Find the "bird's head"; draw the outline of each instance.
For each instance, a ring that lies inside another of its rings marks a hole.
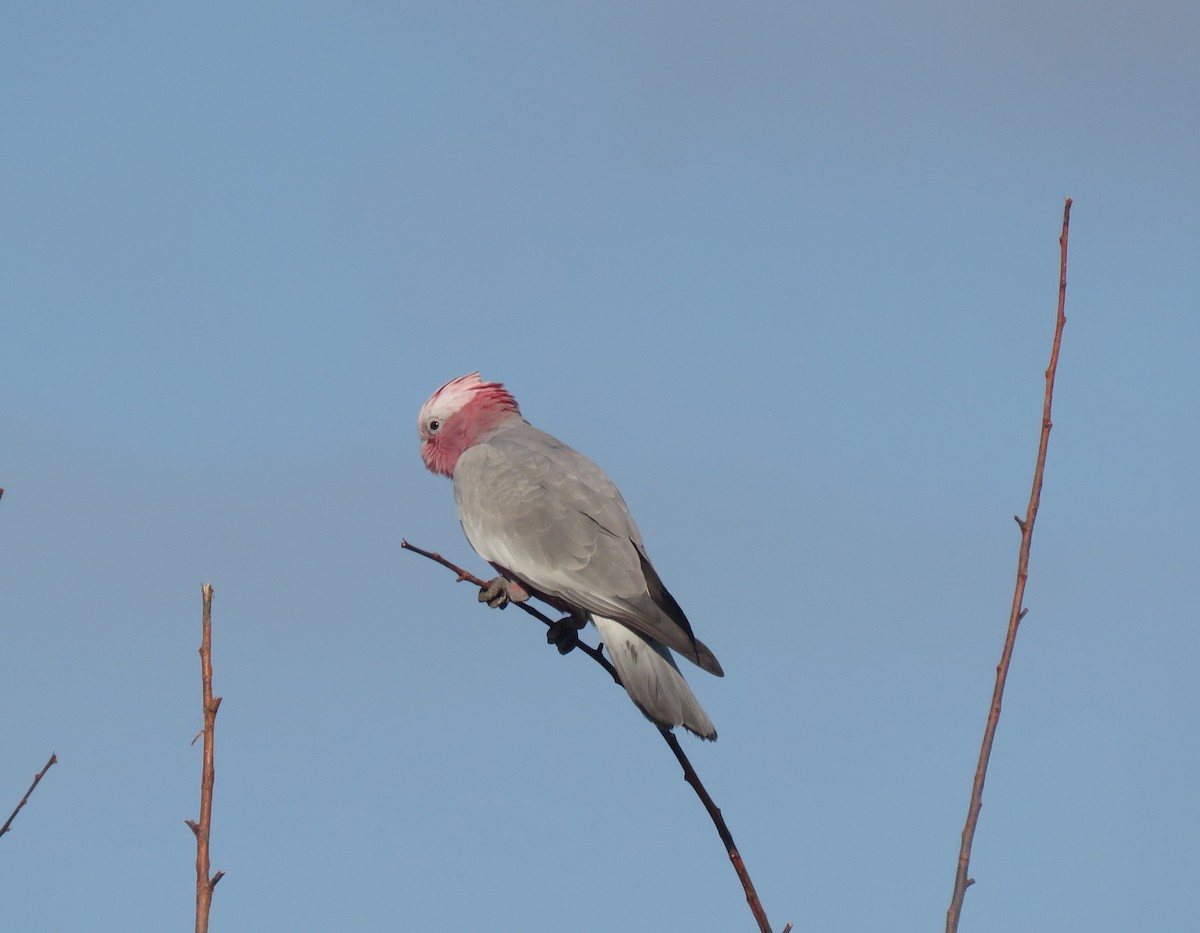
[[[501,384],[482,381],[477,371],[450,381],[437,390],[421,408],[418,423],[422,458],[430,471],[452,477],[455,466],[462,452],[483,440],[500,427],[514,420],[523,421],[516,401]]]

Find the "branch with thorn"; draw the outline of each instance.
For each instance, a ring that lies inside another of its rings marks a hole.
[[[752,881],[721,812],[708,793],[674,733],[669,729],[658,727],[660,733],[682,768],[684,779],[692,788],[705,808],[726,848],[727,854],[742,885],[749,906],[761,933],[773,933]],[[402,548],[425,557],[447,568],[457,575],[456,582],[467,582],[483,590],[488,586],[487,582],[448,560],[438,553],[422,549],[404,540],[400,543]],[[599,648],[580,641],[577,647],[604,669],[619,687],[622,683],[618,673]],[[550,628],[556,625],[555,621],[526,602],[512,603]],[[792,924],[788,922],[782,933],[791,932]]]
[[[207,933],[213,890],[225,873],[221,870],[210,878],[210,858],[209,851],[214,773],[214,758],[215,721],[222,697],[214,697],[212,689],[211,622],[211,609],[213,590],[211,584],[203,584],[202,589],[202,642],[200,650],[202,678],[204,726],[203,731],[203,757],[200,812],[199,821],[185,820],[186,825],[194,832],[197,844],[196,869],[196,912],[195,933]]]
[[[1045,387],[1041,431],[1031,493],[1025,518],[1013,516],[1021,532],[1016,582],[1006,637],[996,675],[993,695],[972,787],[968,815],[963,829],[955,883],[951,902],[947,912],[946,933],[957,933],[966,888],[975,882],[968,874],[973,840],[982,804],[982,793],[1001,709],[1004,690],[1019,626],[1028,611],[1023,605],[1033,530],[1040,502],[1049,437],[1052,426],[1051,413],[1055,378],[1065,322],[1065,303],[1067,276],[1067,252],[1071,198],[1065,200],[1060,239],[1060,272],[1056,323],[1049,364],[1045,372]]]
[[[28,801],[33,792],[48,771],[58,760],[56,754],[52,753],[46,764],[35,776],[30,786],[8,818],[0,829],[0,837],[8,833],[15,818]],[[0,495],[4,491],[0,489]]]

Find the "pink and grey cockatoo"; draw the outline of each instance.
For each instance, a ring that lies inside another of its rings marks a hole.
[[[716,730],[677,668],[672,650],[719,677],[724,671],[710,650],[694,637],[689,621],[650,563],[639,531],[615,485],[595,463],[523,419],[515,400],[501,384],[482,381],[477,371],[443,385],[422,407],[419,418],[422,459],[431,471],[451,477],[460,520],[471,546],[501,574],[479,596],[494,607],[535,596],[570,616],[549,637],[563,650],[570,650],[575,633],[589,620],[594,623],[630,697],[649,719],[665,729],[679,725],[706,739],[715,740]]]

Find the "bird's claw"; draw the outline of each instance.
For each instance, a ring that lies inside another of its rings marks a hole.
[[[528,600],[531,595],[521,585],[502,576],[498,576],[489,581],[480,591],[478,595],[478,601],[484,603],[493,608],[504,609],[510,602],[519,603]]]
[[[583,619],[572,614],[559,620],[549,626],[546,637],[548,644],[553,644],[561,654],[565,655],[574,649],[579,643],[578,635],[585,623]]]

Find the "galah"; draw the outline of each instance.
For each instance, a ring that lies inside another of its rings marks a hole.
[[[679,671],[672,650],[719,677],[724,671],[710,650],[694,636],[687,617],[661,581],[647,555],[642,537],[620,493],[605,473],[589,459],[525,421],[513,396],[499,383],[484,382],[477,371],[446,383],[423,405],[419,417],[420,453],[429,470],[452,478],[459,518],[471,546],[501,574],[480,593],[480,600],[499,607],[535,596],[569,616],[548,637],[566,651],[574,643],[571,639],[588,620],[594,623],[631,699],[651,721],[666,729],[680,725],[701,737],[715,741],[716,730]]]

